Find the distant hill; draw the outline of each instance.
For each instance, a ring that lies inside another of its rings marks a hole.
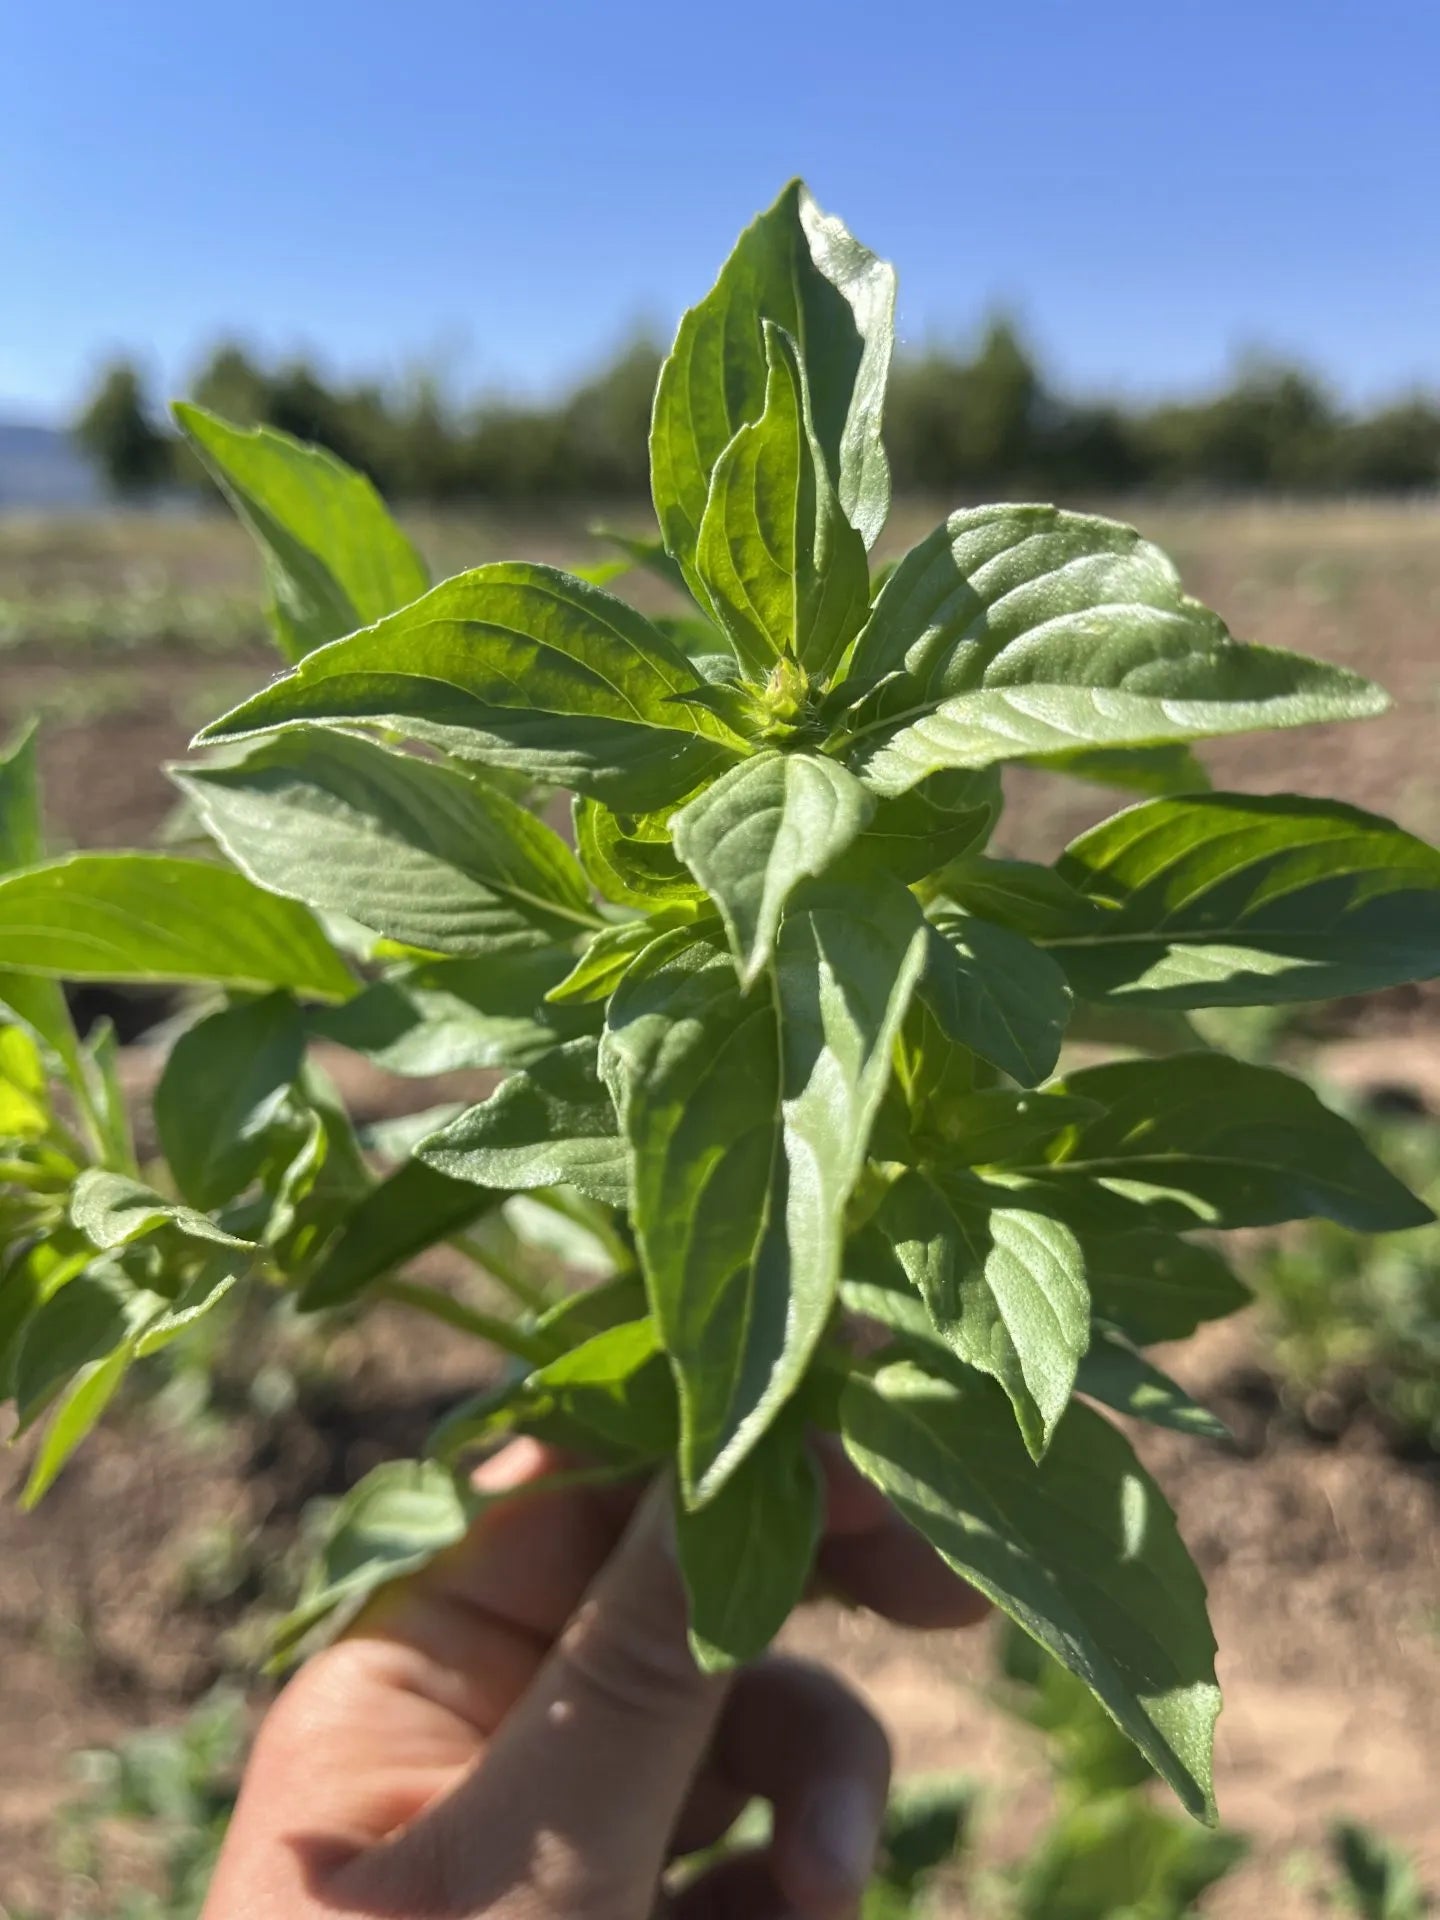
[[[66,431],[40,426],[0,422],[0,512],[18,510],[74,509],[102,505],[105,495],[94,470]]]

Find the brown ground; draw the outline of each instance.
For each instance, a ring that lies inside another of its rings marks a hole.
[[[1440,1888],[1440,1476],[1434,1466],[1399,1463],[1365,1432],[1323,1449],[1275,1419],[1243,1328],[1215,1331],[1172,1365],[1230,1416],[1242,1439],[1235,1452],[1154,1434],[1143,1441],[1209,1581],[1227,1696],[1218,1763],[1223,1814],[1257,1839],[1251,1862],[1210,1900],[1207,1913],[1289,1920],[1325,1911],[1293,1857],[1321,1844],[1330,1818],[1362,1818],[1414,1850]],[[34,1518],[0,1501],[0,1908],[53,1894],[48,1835],[72,1750],[178,1714],[217,1676],[252,1657],[241,1619],[269,1590],[307,1498],[340,1489],[385,1453],[406,1451],[465,1380],[472,1360],[428,1331],[418,1338],[383,1311],[305,1389],[300,1410],[269,1420],[248,1412],[211,1437],[134,1414],[100,1434]],[[1398,698],[1394,712],[1370,725],[1243,740],[1204,750],[1219,785],[1335,792],[1435,837],[1440,825],[1432,746],[1440,686],[1440,516],[1415,510],[1329,509],[1138,514],[1180,561],[1190,588],[1219,607],[1239,635],[1342,659],[1383,681]],[[0,656],[0,735],[37,708],[50,715],[42,751],[58,844],[134,845],[162,821],[169,799],[155,768],[203,721],[272,670],[262,652],[211,658],[164,648],[98,660],[21,650]],[[827,1611],[794,1628],[794,1643],[840,1663],[873,1698],[894,1731],[902,1768],[960,1767],[994,1783],[984,1845],[991,1858],[1014,1852],[1038,1821],[1046,1798],[1035,1747],[983,1701],[984,1646],[919,1640]],[[1352,1082],[1402,1082],[1440,1112],[1433,996],[1410,991],[1346,1009],[1331,1026],[1345,1041],[1331,1061]],[[1042,855],[1107,808],[1111,797],[1037,780],[1017,784],[1006,847]],[[164,532],[160,563],[244,590],[252,564],[229,533],[210,532],[202,566],[190,537]],[[426,532],[451,565],[507,551],[506,529],[453,524]],[[576,547],[561,535],[512,529],[508,549],[551,559]],[[0,1491],[21,1476],[23,1457],[0,1461]],[[911,534],[935,517],[913,513]]]

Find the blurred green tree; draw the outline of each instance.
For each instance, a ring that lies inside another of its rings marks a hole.
[[[120,498],[135,499],[153,493],[171,474],[171,440],[155,424],[142,376],[133,363],[119,359],[105,368],[75,427],[75,437],[98,466],[110,491]]]

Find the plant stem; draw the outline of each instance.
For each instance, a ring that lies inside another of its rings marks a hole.
[[[417,1283],[391,1279],[377,1283],[372,1292],[380,1297],[421,1311],[459,1330],[483,1339],[533,1366],[539,1366],[556,1356],[550,1343],[501,1318],[470,1307],[437,1289]]]
[[[528,1310],[537,1314],[546,1312],[556,1302],[547,1290],[527,1278],[501,1254],[484,1248],[467,1234],[457,1234],[449,1237],[448,1244],[474,1262]]]

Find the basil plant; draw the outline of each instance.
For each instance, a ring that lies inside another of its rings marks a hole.
[[[1323,800],[1211,792],[1191,740],[1377,714],[1383,693],[1347,670],[1234,640],[1155,547],[1115,521],[1024,503],[956,510],[894,565],[871,564],[890,496],[882,434],[895,276],[795,182],[744,231],[710,292],[685,315],[655,393],[650,463],[661,540],[619,539],[624,557],[588,578],[534,563],[487,564],[436,585],[367,482],[325,453],[182,406],[179,423],[262,548],[283,674],[206,728],[174,776],[197,851],[44,855],[29,741],[0,769],[0,1360],[24,1426],[48,1416],[26,1497],[39,1497],[137,1359],[180,1337],[244,1281],[283,1291],[303,1315],[382,1298],[470,1330],[506,1355],[502,1376],[444,1421],[424,1462],[386,1465],[347,1496],[292,1634],[459,1537],[476,1507],[466,1463],[508,1433],[538,1434],[599,1473],[671,1472],[696,1655],[714,1667],[756,1656],[806,1588],[822,1514],[813,1435],[826,1430],[947,1562],[1082,1679],[1194,1814],[1212,1816],[1213,1645],[1200,1575],[1111,1411],[1205,1435],[1217,1425],[1143,1354],[1245,1303],[1213,1234],[1320,1215],[1365,1234],[1419,1225],[1428,1212],[1304,1083],[1207,1045],[1186,1015],[1361,992],[1440,973],[1440,854],[1384,819]],[[158,1154],[137,1161],[107,1033],[77,1041],[61,981],[201,985],[153,1097]],[[1041,866],[990,854],[1007,763],[1060,770],[1143,796]],[[490,1097],[360,1138],[314,1057],[314,1043],[354,1050],[396,1075],[496,1069]],[[401,1270],[436,1243],[458,1243],[495,1283],[476,1303]],[[596,583],[633,564],[663,575],[686,611],[649,619]]]

